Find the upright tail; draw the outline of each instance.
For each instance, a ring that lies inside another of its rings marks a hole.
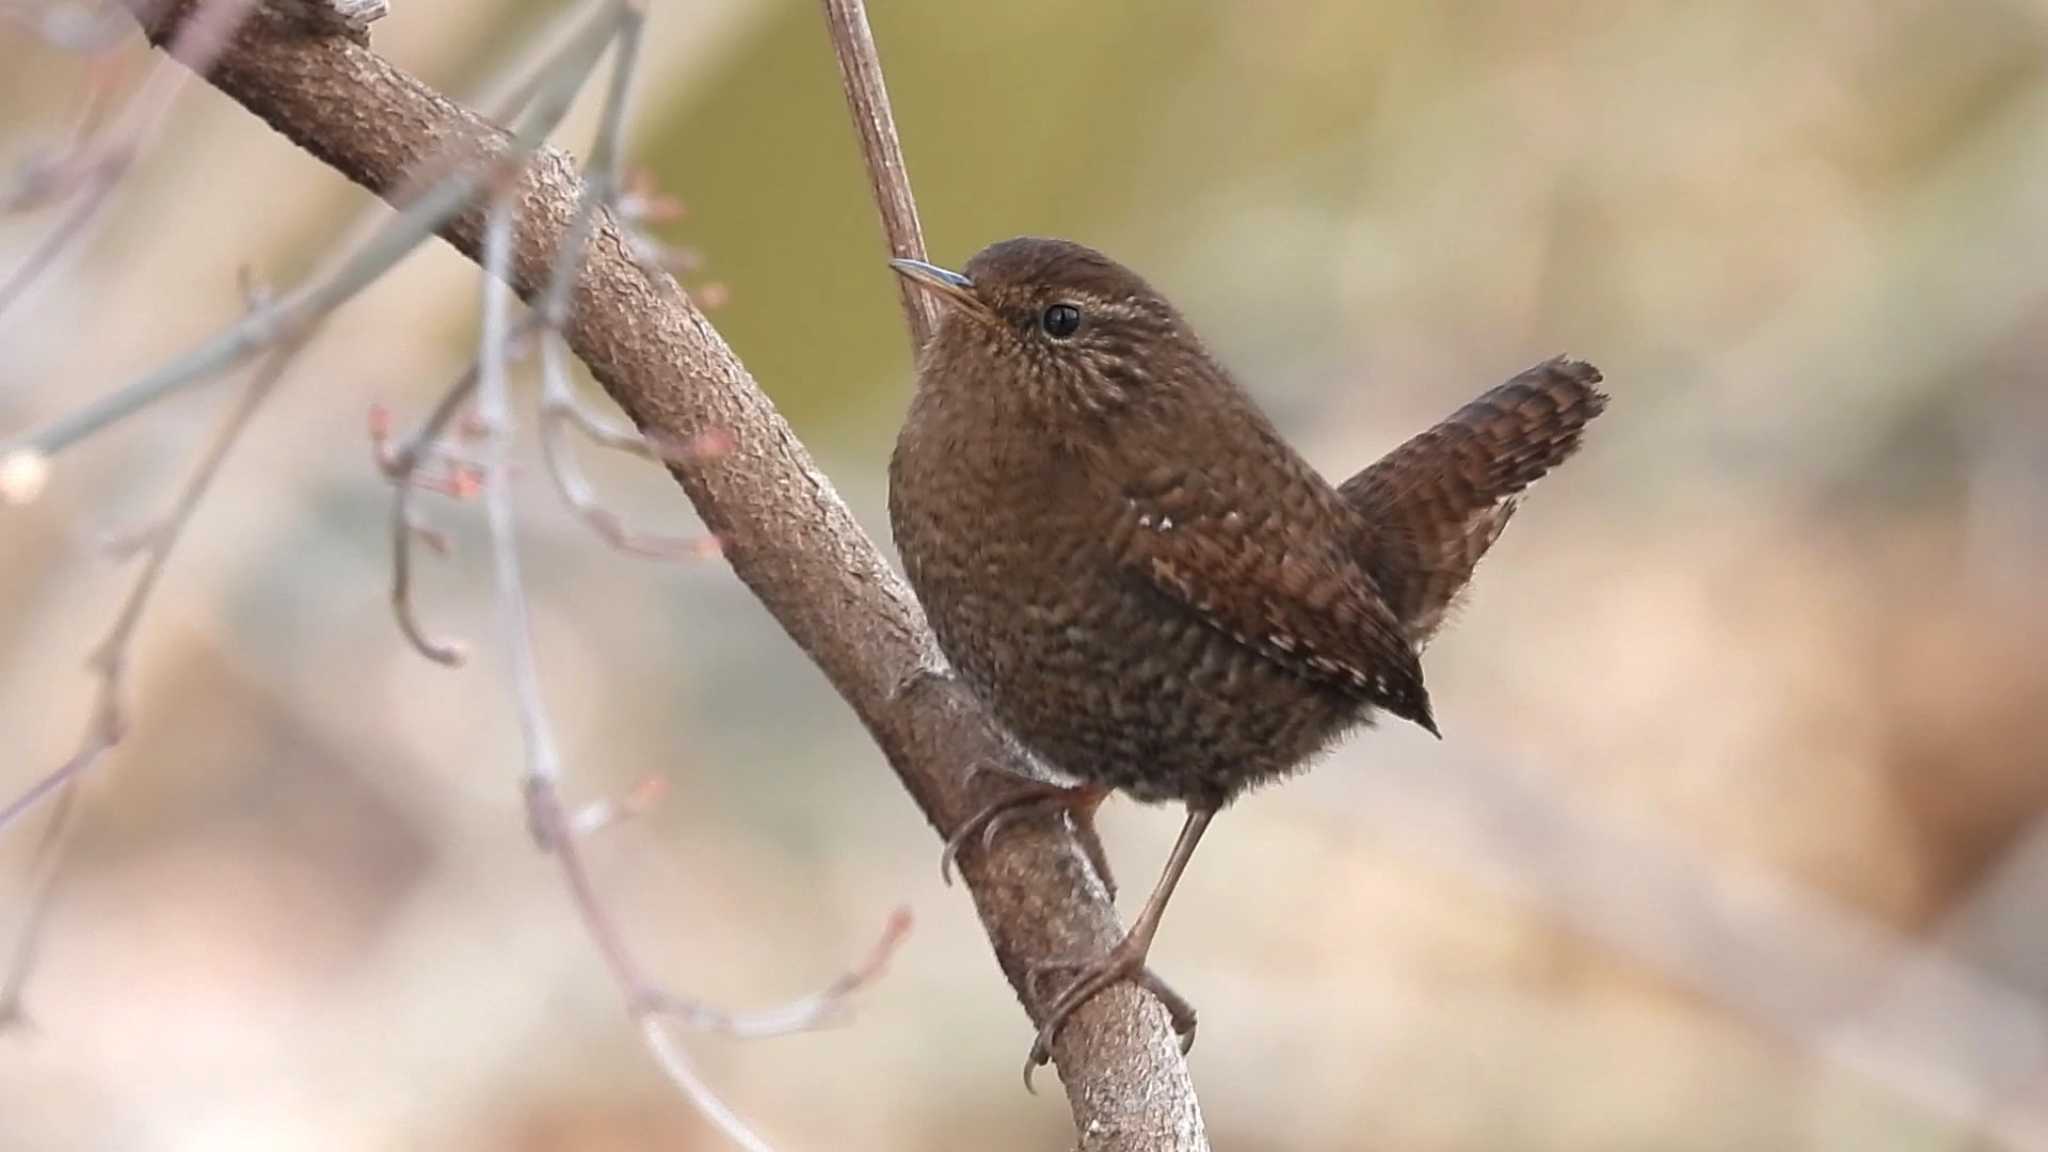
[[[1343,483],[1339,493],[1361,516],[1364,525],[1354,551],[1402,626],[1411,645],[1419,650],[1437,631],[1482,556],[1503,531],[1517,504],[1513,497],[1577,450],[1584,427],[1604,410],[1609,398],[1595,387],[1603,378],[1593,365],[1559,357],[1533,367],[1488,392]]]

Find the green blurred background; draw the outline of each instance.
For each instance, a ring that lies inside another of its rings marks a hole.
[[[1193,1068],[1217,1147],[1430,1150],[2048,1148],[2048,836],[2048,593],[2048,7],[2023,2],[882,3],[872,13],[934,258],[955,265],[995,238],[1053,232],[1105,247],[1162,286],[1316,464],[1341,475],[1534,360],[1567,350],[1602,366],[1615,399],[1580,458],[1534,493],[1427,663],[1445,742],[1397,727],[1351,740],[1313,774],[1233,808],[1188,875],[1152,959],[1203,1011]],[[375,400],[416,416],[461,365],[476,322],[474,269],[436,248],[353,303],[258,422],[185,542],[138,649],[132,737],[96,777],[29,1002],[35,1028],[0,1038],[0,1147],[25,1149],[721,1147],[651,1069],[519,808],[517,736],[490,640],[489,580],[474,508],[433,506],[456,551],[422,571],[422,612],[477,657],[453,674],[407,651],[386,610],[388,495],[361,430]],[[520,481],[545,677],[579,799],[667,779],[662,808],[593,842],[594,866],[648,960],[678,992],[761,1005],[827,982],[904,902],[918,930],[847,1025],[772,1042],[697,1041],[704,1074],[781,1148],[1067,1148],[1066,1108],[1015,1084],[1029,1034],[961,893],[939,885],[936,842],[845,707],[719,563],[655,566],[608,553],[560,509],[532,456]],[[688,283],[880,540],[887,453],[910,388],[909,352],[818,8],[807,2],[654,5],[634,152],[689,209],[663,236],[702,258]],[[92,237],[0,321],[0,434],[49,418],[145,370],[233,317],[238,266],[289,283],[366,199],[223,99],[194,86]],[[192,395],[63,456],[44,499],[0,516],[0,790],[19,788],[68,754],[91,701],[81,662],[124,587],[94,540],[159,510],[228,391]],[[375,35],[386,55],[452,92],[482,88],[555,5],[400,2]],[[0,160],[12,167],[59,138],[89,64],[0,23]],[[688,530],[688,504],[651,469],[592,459],[608,498],[638,523]],[[1121,876],[1150,882],[1179,814],[1116,803],[1103,822]],[[32,827],[0,837],[0,927],[23,909]],[[0,217],[0,269],[12,269],[56,219]],[[586,106],[560,138],[581,151],[592,123]],[[132,35],[107,67],[147,63]]]

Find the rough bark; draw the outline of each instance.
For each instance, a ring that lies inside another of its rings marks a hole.
[[[712,429],[731,437],[734,451],[671,469],[703,520],[721,538],[730,567],[825,674],[868,729],[902,784],[942,836],[991,796],[966,782],[970,764],[1008,765],[1013,756],[976,700],[946,672],[915,600],[718,333],[669,276],[634,262],[620,232],[606,219],[598,228],[576,288],[567,341],[632,420],[660,441],[683,444]],[[427,164],[493,156],[505,149],[508,135],[345,37],[307,33],[305,26],[258,13],[211,65],[207,80],[310,154],[369,191],[390,198]],[[1124,986],[1098,997],[1075,1015],[1053,1048],[1084,1150],[1206,1150],[1207,1141],[1187,1068],[1163,1009],[1152,999]],[[1047,821],[1013,825],[990,852],[967,851],[961,870],[999,963],[1035,1021],[1045,1007],[1027,992],[1024,975],[1033,962],[1100,952],[1121,935],[1114,908],[1069,832]],[[571,157],[551,148],[539,153],[523,178],[513,287],[530,300],[544,287],[559,235],[574,214],[581,186]],[[125,0],[156,44],[164,47],[186,4]],[[471,209],[444,228],[443,238],[474,260],[482,232],[481,212]]]

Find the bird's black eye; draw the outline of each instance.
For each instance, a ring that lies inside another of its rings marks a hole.
[[[1047,335],[1056,339],[1064,339],[1071,336],[1081,326],[1082,314],[1076,306],[1066,303],[1058,303],[1047,308],[1041,316],[1041,327]]]

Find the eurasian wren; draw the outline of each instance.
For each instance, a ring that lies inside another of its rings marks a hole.
[[[1102,989],[1128,978],[1155,992],[1191,1044],[1194,1010],[1145,967],[1146,955],[1174,887],[1212,816],[1250,786],[1295,772],[1342,734],[1384,710],[1437,733],[1417,656],[1515,510],[1515,495],[1578,448],[1582,430],[1607,404],[1593,366],[1559,357],[1536,366],[1484,395],[1335,488],[1290,447],[1158,291],[1100,252],[1066,241],[1022,237],[984,248],[959,274],[913,260],[891,263],[941,303],[941,323],[919,359],[919,383],[891,462],[889,511],[904,566],[948,661],[1002,724],[1071,786],[1025,779],[954,833],[947,854],[1024,810],[1065,810],[1095,842],[1088,819],[1112,789],[1148,802],[1181,801],[1187,818],[1163,875],[1127,936],[1106,956],[1056,966],[1078,973],[1048,1008],[1026,1066],[1026,1081],[1068,1015]]]

